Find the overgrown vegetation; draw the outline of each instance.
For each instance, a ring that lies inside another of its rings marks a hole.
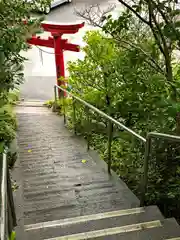
[[[8,144],[13,140],[15,136],[15,132],[17,124],[15,114],[13,113],[12,102],[11,98],[8,97],[8,100],[5,105],[3,105],[0,109],[0,147],[1,153],[6,145],[10,145]]]
[[[0,3],[0,151],[2,152],[5,145],[9,146],[9,145],[14,138],[15,137],[16,121],[15,117],[12,111],[12,106],[17,99],[18,98],[17,94],[14,94],[19,85],[23,82],[23,62],[25,59],[21,56],[20,52],[23,50],[27,50],[29,47],[26,41],[31,35],[39,30],[40,23],[42,20],[42,18],[38,19],[31,19],[31,11],[37,3],[41,3],[45,5],[49,4],[50,0],[39,0],[35,1],[31,4],[28,3],[28,1],[20,0],[2,0]]]
[[[95,25],[100,27],[102,31],[92,31],[87,33],[83,40],[87,43],[83,49],[85,56],[84,60],[79,60],[69,63],[70,76],[69,81],[73,88],[73,92],[90,103],[113,117],[146,138],[147,133],[153,131],[179,135],[180,131],[180,119],[179,88],[180,88],[178,60],[175,55],[179,48],[179,29],[180,23],[176,17],[179,12],[175,7],[175,1],[145,1],[133,1],[137,4],[127,6],[126,1],[121,1],[126,8],[119,13],[119,18],[115,20],[110,16],[106,17],[106,22],[98,21],[91,18],[90,10],[86,10],[80,14]],[[180,215],[180,154],[179,145],[175,143],[159,140],[154,140],[152,146],[152,151],[149,172],[148,192],[146,198],[146,204],[157,204],[166,216],[174,216],[178,219]],[[114,126],[113,133],[112,154],[113,168],[135,193],[139,197],[140,190],[139,185],[142,172],[144,150],[144,146],[139,141],[120,129]],[[91,146],[98,150],[103,159],[107,160],[107,121],[93,112],[89,111],[80,104],[76,104],[77,125],[77,130],[86,136],[90,135]],[[73,120],[72,109],[68,108],[71,121]],[[91,119],[91,124],[87,123],[87,119]]]
[[[13,231],[10,236],[9,239],[10,240],[16,240],[16,233]]]

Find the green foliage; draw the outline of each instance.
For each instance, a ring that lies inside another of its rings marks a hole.
[[[67,113],[71,108],[72,101],[71,98],[61,98],[56,101],[58,102],[56,102],[53,100],[49,100],[44,103],[44,107],[45,106],[49,108],[53,108],[51,109],[56,112],[60,115],[63,115],[64,113],[68,114]]]
[[[0,149],[1,153],[3,151],[4,145],[9,145],[11,141],[15,138],[15,132],[17,125],[16,118],[13,112],[12,106],[9,103],[8,105],[4,105],[4,106],[0,108],[0,147],[1,145]]]
[[[175,82],[176,82],[175,76],[173,74],[173,59],[179,49],[180,44],[179,40],[180,36],[180,22],[178,17],[179,13],[177,1],[172,0],[160,1],[149,0],[145,1],[140,0],[136,0],[132,2],[128,2],[124,0],[118,0],[124,6],[123,10],[119,12],[119,17],[114,20],[111,15],[107,16],[106,21],[102,28],[107,33],[120,44],[125,48],[131,49],[133,48],[137,50],[140,61],[146,57],[146,61],[158,72],[164,75],[167,84],[171,87],[169,90],[171,94],[169,95],[173,101],[178,101],[180,95]],[[154,46],[154,51],[152,48],[151,50],[147,48],[146,44],[144,45],[147,38],[150,38]],[[145,34],[139,33],[139,30],[143,30]],[[130,36],[127,32],[133,32]],[[136,27],[137,31],[134,31]],[[137,23],[137,27],[136,24],[133,23]]]
[[[10,236],[9,239],[10,240],[16,240],[16,235],[15,231],[13,231]]]
[[[49,100],[45,102],[44,105],[45,106],[49,108],[53,107],[54,103],[54,100]]]
[[[69,80],[72,87],[72,92],[101,110],[105,112],[141,135],[145,137],[148,132],[154,131],[172,134],[177,134],[178,128],[178,124],[176,120],[176,116],[180,108],[180,104],[172,100],[170,96],[171,87],[166,81],[166,77],[150,65],[148,61],[148,56],[136,48],[131,47],[126,49],[120,46],[116,41],[97,31],[91,31],[86,34],[84,38],[87,44],[83,49],[85,56],[84,60],[79,60],[69,63],[70,76]],[[152,153],[152,157],[150,164],[148,191],[146,198],[147,204],[158,204],[167,216],[171,215],[178,216],[177,212],[180,211],[179,178],[180,155],[179,148],[175,143],[169,143],[161,141],[153,142]],[[140,182],[142,171],[144,151],[144,145],[127,133],[115,126],[114,128],[112,146],[112,167],[118,174],[139,197],[140,191]],[[82,104],[76,103],[76,127],[78,131],[86,137],[90,135],[90,142],[92,147],[99,151],[101,157],[107,161],[107,121],[97,114],[92,111],[88,111]],[[159,56],[155,49],[151,36],[141,40],[141,35],[145,32],[139,27],[139,34],[134,34],[133,37],[139,40],[142,47],[150,52],[154,52],[157,60]],[[131,22],[131,31],[128,30],[122,34],[129,40],[132,36],[132,32],[136,30],[136,26]],[[175,88],[179,89],[179,82],[178,67],[176,66],[175,73],[176,77],[174,83]],[[71,125],[73,122],[73,113],[71,109],[69,113],[71,117]],[[101,128],[98,126],[101,122]],[[87,122],[90,118],[90,123]]]
[[[12,107],[18,100],[19,96],[17,91],[18,87],[23,81],[24,78],[23,73],[23,61],[26,59],[21,56],[20,52],[23,50],[27,50],[29,46],[26,42],[27,39],[40,30],[40,24],[43,18],[31,18],[31,12],[39,2],[45,6],[50,3],[50,0],[34,0],[30,5],[28,1],[20,0],[2,0],[0,3],[0,69],[0,151],[2,151],[4,146],[9,144],[15,136],[16,122],[15,117],[12,112]]]
[[[42,19],[35,19],[31,20],[31,10],[34,5],[30,5],[26,2],[28,1],[20,0],[6,1],[2,0],[0,3],[0,12],[1,16],[0,23],[0,91],[12,89],[18,84],[20,84],[23,80],[23,75],[22,71],[23,69],[22,65],[24,58],[20,54],[20,50],[25,50],[29,47],[26,43],[26,39],[31,36],[31,34],[36,32]],[[34,4],[37,2],[42,2],[40,1],[34,1]],[[25,25],[23,21],[28,22]]]
[[[12,90],[14,91],[9,91],[8,96],[8,100],[9,104],[14,105],[18,104],[17,103],[20,99],[20,95],[18,90]]]

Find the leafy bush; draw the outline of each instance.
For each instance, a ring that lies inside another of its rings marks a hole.
[[[79,60],[69,63],[70,76],[69,80],[75,94],[113,117],[141,135],[145,137],[147,133],[152,131],[161,132],[172,134],[177,134],[177,124],[176,117],[180,107],[179,103],[174,101],[170,98],[171,86],[168,85],[165,77],[150,66],[144,55],[133,47],[125,49],[120,46],[114,41],[98,31],[92,31],[87,33],[84,39],[87,44],[83,49],[85,56],[84,60]],[[180,153],[178,145],[158,140],[153,142],[152,153],[149,169],[149,175],[148,192],[146,198],[146,204],[158,204],[165,215],[178,217],[180,210],[179,202],[180,198],[179,179]],[[142,174],[144,147],[139,141],[120,129],[113,127],[114,134],[112,144],[112,167],[134,192],[138,197],[140,193],[140,181]],[[103,159],[107,160],[107,121],[100,116],[86,109],[82,104],[76,103],[76,122],[77,130],[86,136],[90,134],[90,142],[93,147],[98,150]],[[154,43],[150,36],[142,41],[151,52],[154,48]],[[178,88],[179,84],[178,77],[176,79],[174,85]],[[68,112],[71,116],[71,124],[73,120],[72,110]],[[91,120],[90,124],[86,124],[89,117]],[[138,34],[144,34],[143,30]],[[138,28],[133,31],[140,31]],[[101,128],[98,127],[101,122]],[[129,33],[126,32],[127,38]],[[137,34],[139,39],[141,37]]]
[[[37,3],[37,2],[46,5],[50,3],[50,0],[42,0],[34,1],[30,5],[27,1],[21,0],[9,0],[5,1],[0,1],[0,16],[1,14],[0,23],[0,140],[1,142],[0,147],[2,151],[3,144],[7,144],[14,138],[15,134],[14,130],[16,125],[14,117],[12,114],[10,105],[14,104],[19,96],[14,92],[23,81],[24,80],[23,67],[23,61],[26,59],[21,56],[20,52],[23,50],[27,50],[30,47],[27,43],[27,39],[40,30],[40,24],[43,18],[31,18],[31,11]]]
[[[8,96],[8,100],[9,104],[14,105],[18,104],[17,103],[20,99],[20,95],[19,90],[12,90],[14,91],[9,91]]]
[[[15,132],[17,125],[16,118],[13,112],[12,106],[9,103],[8,105],[4,105],[4,106],[0,108],[0,146],[1,146],[0,150],[2,153],[4,146],[5,145],[9,145],[11,141],[15,138]]]
[[[45,106],[49,108],[52,108],[54,104],[54,100],[49,100],[45,102],[44,105]]]
[[[13,106],[19,99],[19,92],[17,91],[10,91],[8,95],[8,100],[7,104],[2,106],[0,109],[0,152],[3,152],[5,146],[9,148],[8,151],[8,159],[9,167],[13,167],[15,162],[17,158],[17,152],[16,133],[17,123],[16,116],[13,110]]]
[[[10,236],[9,239],[10,240],[16,240],[16,235],[15,231],[13,231]]]

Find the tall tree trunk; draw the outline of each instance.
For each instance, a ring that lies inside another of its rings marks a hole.
[[[169,84],[170,82],[172,91],[171,94],[171,99],[176,102],[177,102],[177,91],[175,86],[174,85],[174,81],[172,67],[171,57],[171,53],[169,53],[169,52],[165,50],[165,59],[166,73],[166,77]]]

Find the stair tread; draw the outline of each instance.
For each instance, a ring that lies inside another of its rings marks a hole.
[[[162,226],[163,227],[160,227],[145,229],[141,231],[132,232],[128,232],[123,234],[118,234],[109,236],[97,237],[96,237],[92,239],[101,240],[167,240],[173,238],[180,237],[180,226],[179,226],[174,218],[169,218],[171,219],[166,219],[162,221],[161,220]]]
[[[24,218],[25,224],[32,224],[42,222],[57,220],[61,219],[74,217],[92,214],[101,213],[110,211],[114,211],[123,209],[139,207],[137,203],[122,202],[122,199],[115,199],[117,200],[107,201],[105,200],[93,202],[89,201],[80,205],[80,204],[73,206],[75,205],[62,205],[64,206],[43,210],[36,210],[27,212],[26,210],[24,213]]]
[[[167,219],[159,221],[159,220],[134,224],[123,226],[112,228],[102,229],[98,231],[94,231],[84,232],[77,234],[62,236],[48,238],[48,237],[43,238],[41,239],[48,240],[66,240],[64,239],[73,240],[93,239],[100,240],[116,240],[120,239],[125,240],[145,240],[143,239],[150,240],[171,240],[175,239],[180,236],[180,228],[176,221],[172,218],[173,219]],[[42,238],[37,238],[33,240],[40,239]],[[27,238],[30,239],[32,238]]]
[[[70,235],[80,233],[93,231],[111,228],[129,225],[158,220],[163,220],[164,218],[156,206],[151,206],[146,208],[142,208],[130,209],[122,211],[111,212],[111,215],[116,214],[122,214],[118,216],[110,217],[106,212],[106,218],[101,214],[90,215],[85,217],[84,222],[82,218],[81,221],[77,218],[71,219],[69,220],[69,224],[65,224],[61,220],[60,223],[56,222],[50,222],[45,225],[34,225],[26,226],[28,237],[27,239],[40,239]],[[121,215],[124,213],[130,212],[132,214]],[[50,227],[44,227],[48,225]],[[99,217],[101,219],[96,219]],[[37,229],[35,228],[40,227]]]

